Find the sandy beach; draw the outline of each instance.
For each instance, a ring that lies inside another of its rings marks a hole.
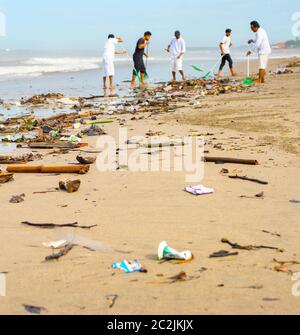
[[[39,306],[43,315],[64,314],[128,315],[143,314],[300,314],[300,298],[292,295],[293,282],[291,272],[276,272],[276,261],[300,261],[299,243],[300,231],[300,195],[299,191],[300,169],[300,67],[294,67],[291,74],[269,74],[265,85],[251,87],[244,91],[204,97],[197,106],[190,97],[172,113],[145,114],[141,113],[106,116],[115,122],[103,126],[107,134],[117,137],[120,124],[128,129],[129,136],[143,136],[150,131],[178,137],[205,134],[205,149],[210,156],[232,157],[259,160],[258,166],[205,163],[205,176],[202,184],[215,189],[213,194],[196,197],[184,192],[186,172],[132,172],[125,169],[102,173],[93,164],[86,175],[15,174],[14,181],[0,185],[0,249],[0,273],[6,273],[6,297],[0,297],[0,314],[28,314],[23,305]],[[66,235],[100,242],[108,247],[94,251],[77,245],[66,255],[57,261],[44,262],[45,257],[53,253],[41,243],[64,239]],[[177,250],[190,250],[195,258],[191,263],[157,262],[157,249],[160,242],[165,240]],[[76,163],[77,151],[70,151],[66,154],[50,153],[54,150],[33,150],[44,155],[42,160],[28,163],[28,165],[65,165]],[[112,262],[138,259],[149,272],[128,274],[112,268]],[[22,221],[62,224],[77,222],[83,226],[98,225],[91,229],[70,228],[44,229],[21,225]],[[71,194],[62,191],[40,194],[34,193],[48,191],[58,187],[59,180],[81,179],[81,186],[78,192]],[[271,249],[235,250],[220,241],[225,238],[241,245],[269,246],[284,250],[280,252]],[[233,179],[219,172],[224,168],[228,169],[230,175],[246,176],[266,181],[268,185]],[[270,72],[296,59],[270,60]],[[208,258],[211,254],[221,250],[238,253],[238,255],[221,258]],[[87,150],[96,150],[97,137],[85,137],[83,141],[89,143]],[[25,194],[25,201],[18,204],[9,203],[11,196]],[[168,280],[182,271],[186,273],[186,280],[175,282]],[[239,64],[237,80],[245,77],[244,64]],[[300,271],[300,264],[283,266],[296,273]],[[112,308],[107,297],[112,295],[117,297]],[[252,73],[256,68],[258,63],[252,62]],[[254,197],[263,191],[264,197]],[[1,165],[2,172],[8,165]]]

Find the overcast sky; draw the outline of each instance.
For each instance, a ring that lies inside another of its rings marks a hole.
[[[0,48],[47,50],[97,50],[103,46],[104,41],[109,33],[113,33],[126,39],[128,45],[132,46],[145,30],[151,30],[153,34],[153,48],[159,48],[167,44],[176,29],[181,30],[189,47],[217,46],[226,28],[232,28],[234,33],[233,37],[236,45],[244,45],[247,39],[252,36],[249,27],[249,22],[254,19],[258,20],[268,32],[272,43],[293,38],[291,31],[293,23],[291,17],[294,12],[300,12],[300,0],[211,0],[207,1],[191,0],[105,0],[0,0],[0,12],[5,14],[6,19],[7,37],[0,37]]]

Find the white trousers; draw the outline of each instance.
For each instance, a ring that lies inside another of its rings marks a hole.
[[[269,55],[267,54],[260,54],[259,57],[259,68],[265,70],[267,69],[269,59]]]
[[[172,72],[182,71],[183,69],[183,58],[177,59],[178,58],[173,59],[172,57],[171,62],[171,66]]]
[[[103,76],[105,77],[114,76],[115,74],[115,72],[114,61],[112,60],[103,59]]]

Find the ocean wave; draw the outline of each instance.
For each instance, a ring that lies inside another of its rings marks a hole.
[[[44,58],[31,58],[27,60],[20,62],[15,65],[4,66],[0,66],[0,77],[16,77],[31,76],[29,77],[40,76],[48,73],[67,72],[76,72],[89,70],[93,70],[99,68],[101,62],[101,58],[94,57],[86,58],[72,58],[68,57],[64,58]]]
[[[18,59],[14,58],[15,57],[2,59],[0,63],[0,80],[4,80],[8,78],[23,77],[36,77],[53,73],[69,73],[101,69],[102,65],[102,58],[92,54],[91,56],[85,55],[87,56],[77,55],[75,58],[69,55],[52,57],[46,56],[37,57],[33,56],[23,59],[21,57]],[[189,54],[185,56],[185,61],[190,62],[204,63],[215,62],[219,55],[216,51],[206,50],[197,51],[189,51]],[[161,64],[169,61],[170,58],[168,54],[155,54],[150,56],[149,60],[153,65]],[[132,55],[122,55],[116,57],[116,62],[117,66],[132,66]],[[295,54],[299,55],[299,52],[294,52],[294,54],[286,52],[274,52],[271,58],[291,57]],[[233,53],[234,60],[241,61],[245,59],[244,53],[240,50],[235,50]]]

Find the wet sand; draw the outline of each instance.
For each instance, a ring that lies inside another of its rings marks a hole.
[[[80,190],[72,195],[63,192],[40,194],[32,194],[57,187],[59,181],[69,177],[42,175],[15,175],[15,181],[0,186],[0,205],[2,217],[0,221],[0,272],[6,272],[7,296],[0,298],[0,314],[27,314],[22,304],[45,307],[43,314],[271,314],[300,314],[300,298],[292,296],[291,274],[276,272],[274,258],[283,261],[300,260],[299,246],[300,230],[300,205],[289,202],[300,199],[299,187],[300,173],[300,115],[299,102],[300,68],[293,68],[294,74],[269,75],[265,86],[252,88],[249,92],[207,97],[202,100],[202,108],[187,105],[173,113],[162,114],[141,120],[131,120],[132,115],[115,116],[123,120],[131,135],[144,135],[150,130],[161,131],[167,135],[186,136],[193,133],[214,134],[206,137],[206,149],[211,156],[219,156],[258,159],[260,166],[205,163],[204,185],[216,189],[213,195],[194,197],[182,191],[185,185],[185,172],[133,173],[125,169],[112,173],[100,173],[94,164],[89,173],[80,177],[82,184]],[[44,258],[51,253],[41,243],[63,238],[66,232],[105,243],[115,251],[95,252],[77,246],[57,262],[43,263]],[[179,250],[191,250],[195,256],[194,261],[186,264],[158,263],[156,258],[158,244],[164,240]],[[283,253],[266,249],[251,251],[237,250],[240,255],[210,260],[209,255],[219,250],[236,251],[221,242],[222,237],[243,245],[266,245],[284,249]],[[69,228],[46,230],[20,225],[22,221],[63,224],[77,221],[82,225],[99,225],[91,230]],[[125,274],[112,268],[112,262],[136,258],[147,268],[148,273]],[[46,155],[42,164],[64,164],[75,163],[76,151],[63,155]],[[219,173],[222,168],[228,168],[231,174],[245,175],[269,181],[268,186],[232,179]],[[179,273],[183,271],[191,277],[189,281],[167,284],[162,281]],[[26,193],[25,202],[18,204],[8,203],[12,195]],[[104,126],[109,135],[117,136],[119,122]],[[114,308],[109,308],[106,295],[118,295]],[[282,64],[288,64],[287,60],[272,60],[270,66],[271,70]],[[95,148],[97,138],[85,138],[91,149]],[[300,264],[289,267],[296,272],[300,271]],[[254,196],[263,191],[266,196],[262,199]],[[263,230],[281,235],[264,234]],[[240,68],[238,76],[245,76]]]

